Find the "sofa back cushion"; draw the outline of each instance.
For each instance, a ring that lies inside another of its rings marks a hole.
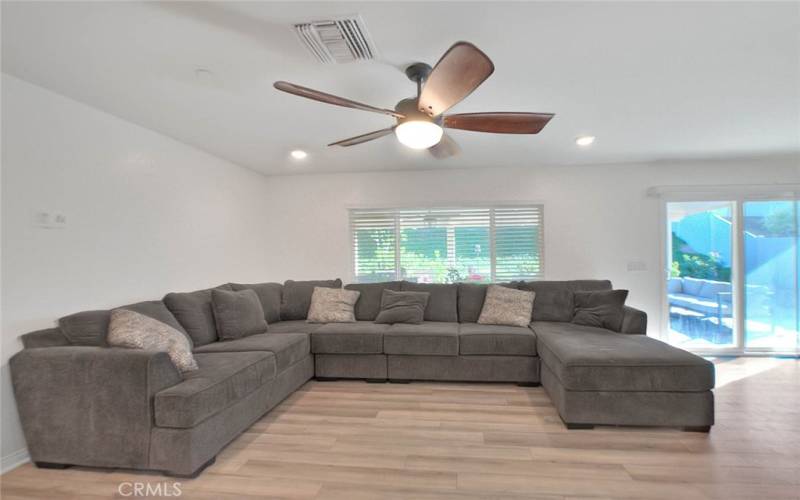
[[[108,346],[107,339],[111,310],[92,310],[76,313],[60,318],[58,322],[62,333],[72,345],[93,346]],[[161,300],[139,302],[123,306],[119,308],[133,311],[164,323],[178,331],[188,338],[186,331]]]
[[[430,296],[425,310],[424,321],[458,322],[458,284],[430,284],[414,283],[402,281],[401,291],[407,291],[428,292]]]
[[[238,291],[214,289],[212,293],[212,306],[217,334],[220,340],[234,340],[251,335],[267,332],[267,322],[264,318],[264,313],[258,296],[254,290],[248,289]]]
[[[706,280],[688,277],[684,277],[683,280],[683,293],[690,295],[696,296],[700,296],[701,290]]]
[[[357,321],[374,321],[381,309],[381,303],[383,290],[401,291],[401,281],[393,281],[391,282],[369,283],[360,283],[348,284],[344,288],[350,290],[359,291],[360,295],[355,307],[355,316]]]
[[[519,289],[536,292],[532,316],[532,321],[555,321],[568,322],[572,320],[575,308],[574,293],[578,291],[595,291],[610,290],[612,286],[609,280],[573,280],[571,281],[525,281],[516,283]]]
[[[257,295],[261,304],[264,314],[264,319],[269,323],[275,323],[280,321],[280,311],[283,285],[279,283],[240,284],[231,282],[230,286],[235,291],[239,291],[247,289],[253,290]]]
[[[212,306],[212,288],[190,292],[175,292],[167,294],[163,299],[164,303],[189,335],[195,347],[202,346],[217,340],[217,331]],[[231,290],[230,285],[226,284],[214,288],[225,290]]]
[[[106,310],[92,310],[75,313],[61,318],[58,321],[61,331],[71,344],[82,346],[108,346],[106,339],[110,317],[110,311]]]
[[[727,293],[731,292],[731,283],[727,282],[708,280],[702,280],[704,281],[699,294],[701,297],[708,298],[715,300],[718,298],[720,293]]]
[[[476,323],[480,316],[483,306],[488,285],[487,284],[465,283],[458,283],[458,321],[464,323]],[[517,283],[499,283],[498,285],[508,288],[517,289]]]
[[[300,281],[288,280],[284,282],[281,304],[280,317],[281,321],[302,320],[306,320],[311,302],[311,298],[315,287],[342,288],[342,281],[338,278],[334,280],[320,280]]]
[[[673,277],[668,280],[667,288],[668,293],[683,293],[683,282],[682,278],[677,277]]]

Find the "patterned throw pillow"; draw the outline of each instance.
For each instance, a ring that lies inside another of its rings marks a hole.
[[[517,290],[497,285],[490,285],[487,290],[485,300],[478,320],[479,324],[503,325],[524,327],[530,324],[535,293],[530,291]]]
[[[311,299],[307,320],[308,323],[347,323],[356,321],[354,310],[355,305],[360,295],[360,291],[349,290],[338,288],[315,287]]]
[[[139,313],[124,309],[116,309],[111,311],[107,341],[110,346],[167,352],[174,365],[181,373],[197,370],[198,367],[191,351],[191,346],[187,337],[176,329],[164,323]]]

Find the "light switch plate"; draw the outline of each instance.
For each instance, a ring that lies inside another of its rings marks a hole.
[[[646,262],[642,261],[629,261],[627,264],[627,271],[635,272],[642,271],[646,271],[647,267]]]

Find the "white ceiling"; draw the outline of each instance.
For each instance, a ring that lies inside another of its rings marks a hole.
[[[646,3],[514,3],[304,2],[134,3],[2,2],[2,70],[266,174],[554,164],[588,164],[797,153],[800,146],[800,3]],[[286,80],[381,107],[390,107],[415,91],[400,69],[417,59],[432,64],[456,40],[471,40],[495,61],[496,73],[451,112],[496,111],[556,112],[556,116],[539,136],[512,136],[450,131],[463,148],[461,156],[441,162],[403,147],[391,136],[352,148],[325,148],[326,143],[392,125],[390,117],[316,103],[273,90],[272,81]],[[342,65],[320,65],[304,50],[290,28],[292,23],[360,13],[380,53],[380,60]],[[587,150],[576,147],[573,138],[582,134],[597,135],[597,143]],[[303,163],[289,159],[288,152],[299,147],[311,155]],[[214,71],[211,79],[195,78],[198,66]]]

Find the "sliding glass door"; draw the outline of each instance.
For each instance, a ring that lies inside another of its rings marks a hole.
[[[743,257],[744,279],[744,340],[745,348],[753,350],[761,349],[789,351],[798,348],[798,202],[791,200],[745,201],[743,205],[743,229],[744,251]]]
[[[715,202],[690,202],[668,203],[667,210],[669,236],[668,240],[669,274],[667,286],[669,325],[669,342],[683,347],[701,350],[720,347],[731,347],[735,345],[734,298],[735,291],[733,285],[734,223],[735,205],[729,201]]]
[[[679,201],[666,203],[666,243],[665,320],[666,340],[681,347],[701,352],[772,352],[792,353],[800,351],[800,285],[798,263],[800,259],[800,222],[798,218],[800,203],[795,199],[750,200],[744,198],[733,200],[707,201]]]

